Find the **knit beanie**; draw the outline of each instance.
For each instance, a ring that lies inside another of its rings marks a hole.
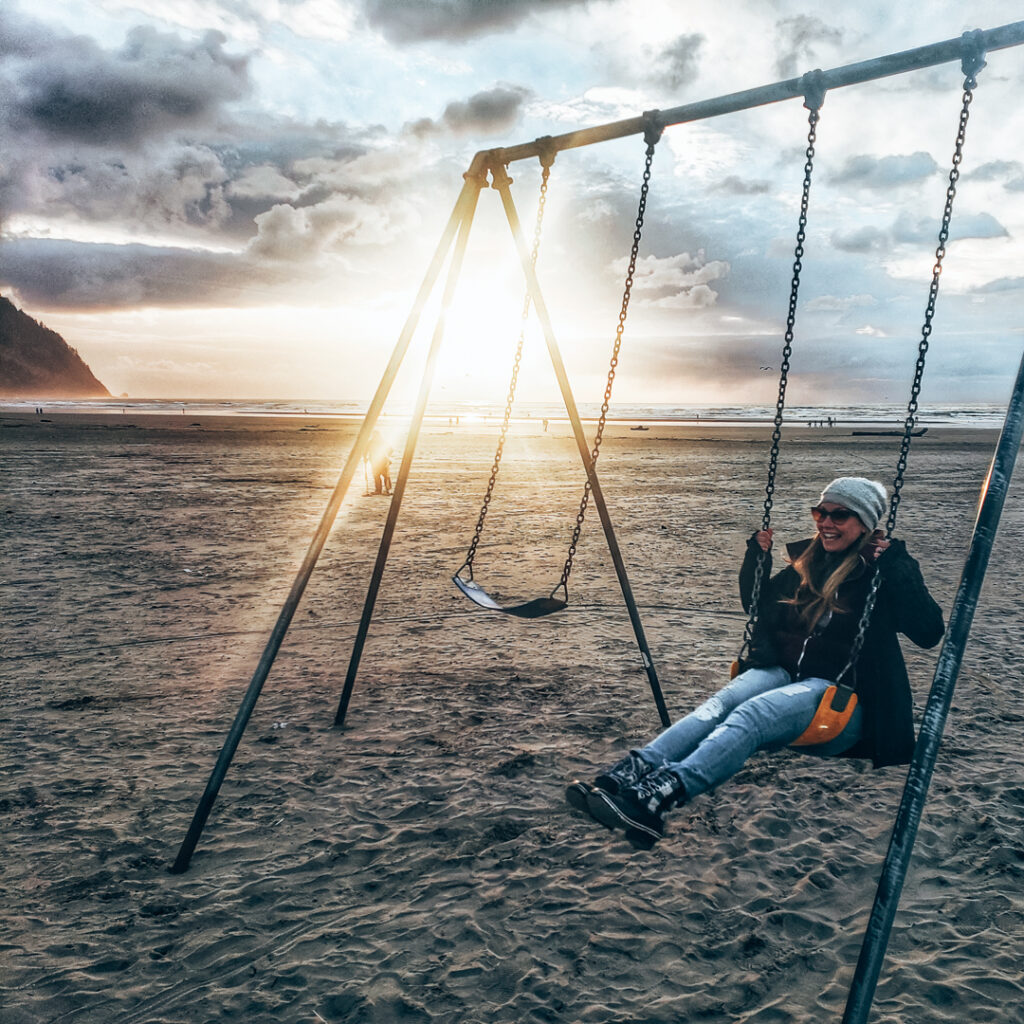
[[[832,481],[821,494],[819,501],[835,503],[844,506],[856,514],[868,531],[874,531],[888,504],[887,492],[883,484],[860,477],[841,477]]]

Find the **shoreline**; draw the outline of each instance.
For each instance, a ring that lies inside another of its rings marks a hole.
[[[46,411],[44,415],[6,409],[0,404],[0,429],[36,428],[56,431],[76,427],[115,430],[296,430],[354,433],[363,421],[364,415],[278,412],[204,412],[192,409],[184,414],[158,410],[132,411],[124,413],[107,410]],[[637,440],[761,438],[769,439],[775,424],[772,419],[699,419],[645,420],[608,417],[606,435],[630,436]],[[889,421],[841,420],[830,426],[808,425],[805,420],[783,421],[783,437],[802,438],[839,438],[857,443],[898,443],[903,433],[902,425],[894,426]],[[926,424],[926,433],[912,437],[914,446],[935,441],[971,442],[995,445],[1001,428],[995,425],[942,423]],[[422,432],[497,436],[502,425],[499,417],[464,417],[460,423],[449,422],[449,417],[425,416]],[[510,421],[510,436],[527,435],[573,436],[568,418],[550,418],[545,431],[542,418],[522,417]],[[377,424],[395,440],[403,441],[409,417],[381,416]],[[597,419],[581,416],[584,426],[592,427]]]
[[[123,405],[116,400],[37,399],[30,397],[0,399],[0,419],[26,420],[51,419],[55,416],[236,418],[296,420],[304,417],[343,423],[361,423],[366,414],[362,403],[327,403],[354,408],[326,409],[311,401],[309,409],[302,402],[240,400],[231,408],[226,400],[125,399]],[[606,423],[643,430],[656,426],[774,427],[774,410],[762,406],[708,407],[708,412],[667,405],[638,406],[626,403],[626,411],[613,409]],[[825,429],[868,429],[904,431],[906,412],[893,406],[872,416],[870,405],[832,408],[792,406],[784,412],[782,428]],[[941,429],[988,430],[1001,428],[1005,409],[992,403],[958,409],[950,408],[919,412],[914,429],[936,430]],[[448,410],[427,409],[424,425],[499,428],[503,419],[501,407],[487,403],[457,403]],[[569,425],[569,417],[559,404],[533,403],[533,410],[516,409],[509,423],[516,427]],[[379,421],[386,426],[410,421],[411,407],[398,412],[383,410]],[[580,408],[581,421],[588,426],[595,424],[600,416],[583,404]],[[689,414],[665,414],[668,408]]]

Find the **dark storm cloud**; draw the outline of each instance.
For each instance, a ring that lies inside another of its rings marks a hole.
[[[440,40],[459,43],[480,36],[515,26],[534,13],[542,14],[553,9],[586,5],[591,0],[400,0],[360,0],[366,21],[393,43],[413,43],[426,40]]]
[[[816,54],[819,43],[838,47],[843,41],[842,31],[831,28],[815,16],[799,15],[778,22],[776,27],[778,40],[778,55],[776,59],[776,69],[781,79],[788,79],[813,68],[817,60]]]
[[[446,107],[443,117],[444,123],[455,132],[491,132],[509,127],[517,120],[524,99],[529,95],[528,91],[519,87],[500,86],[478,93],[463,102],[452,102]]]
[[[859,155],[847,159],[842,168],[831,176],[832,182],[839,184],[851,184],[862,187],[879,189],[918,182],[937,172],[940,168],[931,155],[921,150],[911,154],[884,156]]]
[[[456,134],[488,135],[502,133],[515,125],[519,119],[523,103],[532,94],[526,89],[518,86],[498,85],[491,89],[479,92],[463,101],[453,101],[447,105],[440,120],[425,118],[409,124],[406,129],[413,134],[421,137],[446,131]]]
[[[144,27],[131,29],[121,50],[107,52],[89,38],[45,33],[37,24],[0,14],[0,36],[7,36],[7,42],[0,54],[0,68],[10,97],[0,116],[13,131],[40,131],[52,139],[94,144],[134,144],[169,131],[211,124],[225,105],[249,94],[248,59],[225,53],[225,37],[217,32],[207,32],[197,41],[186,41],[175,35]]]
[[[698,75],[700,54],[705,38],[701,33],[681,34],[671,43],[663,49],[656,63],[659,80],[673,90],[696,81]]]
[[[383,131],[375,127],[354,131],[344,124],[300,124],[269,117],[253,123],[238,119],[230,104],[248,92],[247,60],[225,54],[222,36],[209,32],[197,41],[141,29],[130,31],[122,47],[106,51],[89,39],[67,35],[28,18],[6,13],[0,15],[0,88],[5,87],[11,101],[0,105],[0,215],[44,214],[51,218],[126,226],[131,232],[174,232],[195,243],[211,239],[241,247],[259,234],[259,219],[283,203],[300,210],[318,206],[339,192],[391,199],[386,191],[391,173],[382,163],[366,174],[352,169]],[[312,216],[312,230],[330,223],[332,217]],[[324,228],[334,239],[336,229]]]
[[[4,290],[15,291],[24,306],[43,309],[104,310],[150,306],[204,306],[222,302],[227,295],[239,306],[265,301],[265,288],[295,282],[295,267],[272,269],[233,254],[137,245],[90,244],[50,239],[16,239],[5,242],[0,284]]]

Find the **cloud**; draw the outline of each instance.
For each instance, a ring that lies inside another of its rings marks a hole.
[[[515,124],[518,119],[523,101],[529,94],[528,90],[515,86],[497,86],[489,90],[479,92],[465,101],[448,103],[442,119],[447,127],[456,133],[492,133],[505,130]]]
[[[769,193],[772,188],[772,182],[765,180],[746,180],[734,175],[728,175],[716,184],[711,185],[714,190],[735,195],[759,195]]]
[[[888,337],[885,331],[874,327],[868,324],[854,330],[855,335],[882,338]]]
[[[393,43],[404,44],[433,40],[461,43],[473,38],[513,27],[535,13],[544,13],[555,9],[586,5],[590,0],[400,0],[360,0],[366,22]]]
[[[245,168],[241,174],[229,183],[227,190],[229,196],[244,199],[264,199],[268,198],[293,200],[298,198],[301,190],[294,180],[282,173],[280,169],[270,164],[262,164]]]
[[[665,394],[722,395],[721,401],[773,404],[782,337],[737,333],[704,337],[682,336],[638,337],[631,340],[630,363],[644,366],[645,377]],[[875,334],[844,331],[801,348],[799,361],[791,368],[788,419],[792,424],[796,406],[818,402],[823,394],[837,404],[869,402],[906,402],[908,381],[907,352],[912,338],[897,340]],[[1017,366],[1003,343],[987,345],[974,335],[947,335],[950,344],[932,354],[932,387],[939,378],[945,380],[949,398],[941,397],[937,401],[990,401],[994,388],[1003,388]]]
[[[50,138],[95,146],[111,143],[137,145],[147,138],[165,135],[168,131],[212,124],[224,106],[249,94],[248,57],[231,55],[224,51],[225,36],[209,30],[196,42],[147,27],[130,29],[122,49],[110,53],[88,38],[47,34],[36,25],[15,25],[13,43],[0,57],[10,96],[3,109],[4,126],[18,133],[38,132]],[[21,52],[25,38],[34,37],[37,47],[27,54]],[[0,34],[8,30],[8,24],[1,23]]]
[[[406,126],[406,130],[413,135],[421,138],[446,131],[458,135],[492,135],[506,132],[518,122],[525,100],[531,95],[530,91],[522,87],[509,85],[498,85],[490,89],[479,92],[463,101],[452,101],[446,107],[439,122],[429,118],[420,119]]]
[[[865,226],[848,232],[836,231],[831,236],[832,244],[841,251],[860,253],[885,252],[900,244],[937,244],[939,227],[939,221],[932,217],[916,218],[905,212],[901,212],[889,229],[884,229],[873,226]],[[1008,237],[1008,230],[992,215],[984,212],[954,216],[950,229],[949,238],[954,241],[970,238],[986,239]]]
[[[265,288],[274,285],[287,285],[297,277],[294,266],[268,267],[234,254],[138,245],[90,244],[49,239],[16,239],[5,242],[0,284],[16,293],[25,307],[47,309],[104,310],[153,306],[206,306],[223,302],[226,296],[239,306],[265,301]]]
[[[972,290],[975,293],[990,294],[994,294],[1018,292],[1024,292],[1024,277],[1004,277],[989,282]]]
[[[293,261],[314,259],[321,252],[340,249],[345,245],[365,246],[382,245],[394,241],[402,231],[408,229],[411,216],[408,207],[401,203],[390,204],[367,200],[357,196],[335,193],[322,202],[303,208],[297,208],[289,204],[278,204],[256,217],[257,233],[247,247],[247,253],[254,257]]]
[[[837,296],[831,295],[819,296],[807,302],[805,308],[809,311],[836,312],[846,312],[855,308],[863,308],[876,306],[879,302],[874,296],[867,294],[859,294],[847,296]]]
[[[779,54],[776,61],[776,70],[780,78],[786,79],[794,77],[815,63],[818,44],[837,46],[843,43],[843,35],[840,30],[832,28],[816,17],[805,15],[798,15],[794,17],[780,20],[776,25],[777,43]]]
[[[849,232],[835,231],[831,237],[832,243],[836,248],[847,252],[864,253],[885,251],[891,247],[891,239],[888,232],[870,226],[866,226]]]
[[[684,252],[663,258],[652,255],[640,257],[637,261],[634,277],[633,294],[657,307],[673,309],[707,307],[713,305],[717,299],[717,293],[709,287],[709,283],[724,278],[731,268],[726,261],[706,261],[703,251],[694,255]],[[624,277],[628,264],[628,258],[613,261],[612,268],[617,277]]]
[[[1008,237],[1008,232],[1004,226],[990,214],[983,212],[972,214],[954,215],[950,228],[950,239],[982,238]],[[899,215],[892,228],[892,236],[895,242],[906,243],[937,242],[939,223],[933,218],[924,218],[916,219],[904,212]]]
[[[963,176],[963,180],[993,181],[1010,178],[1014,176],[1020,177],[1024,171],[1024,165],[1019,161],[996,160],[985,163]]]
[[[658,79],[671,89],[677,89],[695,82],[698,76],[700,52],[706,38],[699,33],[681,34],[661,51],[655,63]]]
[[[395,181],[415,177],[403,146],[381,139],[381,128],[350,129],[346,124],[319,122],[311,126],[272,116],[250,121],[235,111],[234,101],[249,95],[248,58],[227,55],[221,35],[208,32],[196,41],[147,29],[132,29],[119,49],[104,49],[87,38],[71,36],[24,17],[0,13],[0,84],[11,100],[0,105],[0,209],[9,231],[19,231],[16,217],[28,218],[32,233],[80,237],[84,226],[97,225],[105,239],[176,238],[187,245],[240,247],[260,234],[259,217],[283,203],[300,210],[324,205],[335,192],[382,202],[386,221],[403,201]],[[337,225],[346,218],[327,207],[308,217],[320,251],[345,235]],[[256,247],[274,248],[270,223]]]
[[[912,154],[880,157],[861,155],[848,158],[843,167],[830,178],[834,184],[853,184],[861,187],[881,189],[918,182],[937,172],[940,168],[930,154],[919,151]]]

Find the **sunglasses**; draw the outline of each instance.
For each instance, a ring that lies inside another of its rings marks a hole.
[[[810,510],[812,516],[815,522],[820,522],[826,519],[830,519],[834,524],[839,525],[843,524],[856,514],[852,511],[845,508],[839,508],[828,510],[820,506],[814,506]]]

